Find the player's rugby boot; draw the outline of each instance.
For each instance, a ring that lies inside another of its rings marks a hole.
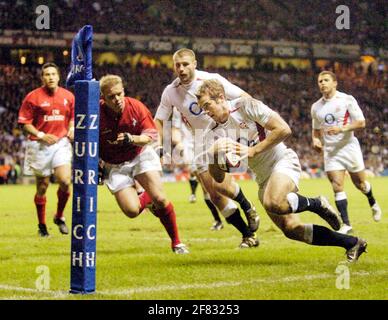
[[[340,216],[335,209],[331,206],[329,202],[325,197],[321,196],[319,196],[319,198],[321,202],[321,206],[320,211],[316,213],[329,224],[336,231],[340,229],[342,221]]]
[[[382,212],[380,207],[377,202],[371,207],[372,211],[372,214],[374,221],[379,222],[381,220]]]
[[[59,218],[54,218],[54,223],[58,226],[59,230],[61,233],[62,234],[68,234],[69,232],[67,227],[65,221]]]
[[[246,212],[244,212],[246,216],[250,230],[251,232],[255,232],[257,231],[259,227],[260,221],[259,215],[257,213],[256,209],[250,201],[249,201],[251,205],[251,209]]]
[[[49,232],[48,234],[47,226],[44,224],[38,224],[38,229],[39,227],[38,234],[42,237],[49,237]]]
[[[253,236],[247,237],[243,237],[241,244],[240,243],[239,248],[243,249],[255,247],[259,246],[259,241],[256,235],[256,234],[251,235]]]
[[[214,231],[218,231],[224,228],[223,223],[220,221],[215,221],[211,227],[210,230]]]
[[[367,246],[367,242],[364,240],[360,238],[358,238],[356,245],[351,248],[346,252],[347,260],[348,262],[353,263],[351,262],[356,262],[362,253],[367,252],[366,250]]]
[[[189,251],[186,246],[182,243],[181,243],[177,245],[172,248],[173,252],[176,254],[188,254],[189,252]]]

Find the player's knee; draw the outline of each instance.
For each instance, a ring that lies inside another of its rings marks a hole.
[[[60,179],[58,182],[60,186],[61,189],[63,190],[67,190],[69,189],[71,184],[71,180],[70,177],[65,177],[67,178]]]
[[[333,192],[342,192],[343,190],[343,183],[340,181],[336,180],[332,180],[331,182],[333,190],[335,191]]]
[[[288,202],[283,199],[282,199],[271,198],[264,201],[263,205],[266,211],[270,212],[275,214],[282,215],[290,213],[289,210],[289,206]]]
[[[127,207],[122,210],[123,212],[127,217],[132,219],[137,217],[138,216],[140,212],[139,213],[140,208],[131,207]]]
[[[168,201],[164,195],[158,194],[152,197],[152,201],[157,208],[165,208],[168,203]]]
[[[282,229],[284,235],[288,238],[292,240],[299,240],[299,235],[297,226],[288,224],[285,224]]]
[[[367,186],[365,182],[358,181],[354,183],[356,187],[356,188],[364,193],[366,192],[367,188]]]
[[[222,195],[217,192],[213,189],[214,190],[210,190],[208,191],[210,198],[210,200],[216,205],[221,202],[222,198]]]
[[[46,192],[48,188],[49,184],[47,182],[44,182],[40,183],[37,187],[37,192],[39,195],[43,195],[47,193]]]

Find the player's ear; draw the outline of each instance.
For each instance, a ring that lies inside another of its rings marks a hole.
[[[197,60],[194,60],[193,63],[193,64],[196,69],[197,65]]]

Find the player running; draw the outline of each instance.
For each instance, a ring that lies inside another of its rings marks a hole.
[[[185,245],[180,241],[176,221],[176,215],[172,203],[167,200],[162,185],[160,176],[161,166],[159,158],[153,148],[148,145],[157,139],[157,130],[149,110],[138,100],[125,96],[122,80],[118,75],[106,75],[100,79],[101,94],[100,113],[100,157],[104,162],[107,178],[105,182],[108,188],[115,197],[118,204],[124,214],[131,218],[135,218],[147,207],[153,205],[150,209],[153,214],[159,218],[171,239],[171,248],[175,254],[185,254],[189,252]],[[135,186],[135,179],[146,190],[138,197]]]
[[[249,96],[243,90],[234,85],[218,74],[196,70],[197,64],[194,51],[184,48],[174,53],[173,57],[174,69],[178,77],[170,84],[163,91],[160,104],[155,115],[155,120],[160,136],[163,137],[163,122],[169,120],[174,107],[181,113],[183,121],[190,127],[192,131],[203,130],[214,121],[207,115],[206,115],[198,105],[197,99],[195,93],[204,80],[215,78],[220,80],[225,87],[228,99],[233,99],[242,96]],[[259,243],[255,233],[259,225],[259,218],[253,205],[245,197],[239,186],[233,180],[229,174],[223,183],[216,183],[209,173],[207,164],[203,163],[198,165],[198,173],[201,181],[210,195],[211,200],[225,218],[227,222],[239,230],[243,238],[239,248],[249,248],[258,246]],[[248,219],[249,227],[242,218],[240,212],[235,203],[231,199],[237,201]],[[204,136],[200,135],[200,141],[194,141],[195,145],[202,145]],[[198,135],[194,134],[195,140]]]
[[[41,75],[43,86],[28,93],[23,102],[19,111],[18,123],[23,125],[23,131],[29,133],[24,164],[24,174],[36,176],[36,193],[34,199],[38,217],[38,232],[41,237],[49,237],[46,222],[46,194],[50,181],[50,177],[53,172],[59,187],[57,193],[58,200],[54,223],[59,226],[59,231],[63,234],[68,234],[68,229],[65,222],[64,210],[70,195],[72,150],[71,143],[74,137],[74,95],[69,91],[59,86],[60,76],[58,67],[53,63],[47,63],[42,66]]]
[[[180,161],[183,162],[183,166],[189,171],[190,175],[189,181],[190,185],[191,193],[189,198],[189,202],[192,203],[196,202],[196,188],[199,180],[203,192],[204,200],[212,215],[214,220],[210,230],[215,231],[219,231],[224,227],[220,216],[216,206],[211,202],[209,193],[201,181],[198,174],[198,169],[195,163],[194,150],[194,138],[192,132],[182,120],[181,115],[174,107],[172,122],[172,143],[175,147],[174,154],[176,149],[181,156]]]
[[[216,124],[208,126],[209,132],[213,132],[219,139],[212,146],[209,150],[209,155],[215,158],[216,162],[210,165],[210,172],[217,182],[225,180],[225,172],[221,170],[218,162],[225,157],[226,153],[233,152],[241,158],[248,158],[248,165],[256,175],[256,181],[259,187],[259,199],[271,219],[283,232],[286,237],[313,245],[326,246],[339,246],[346,249],[347,258],[349,262],[354,262],[366,249],[367,244],[365,240],[333,231],[323,226],[312,224],[302,224],[297,213],[308,211],[314,212],[326,221],[335,230],[339,230],[341,225],[340,217],[324,197],[308,198],[298,193],[298,185],[301,172],[301,168],[297,154],[291,149],[287,148],[283,142],[291,134],[291,130],[285,121],[275,112],[260,101],[249,97],[240,98],[232,101],[226,99],[225,91],[221,83],[216,80],[205,80],[199,89],[197,96],[200,107],[211,117],[215,120]],[[247,144],[241,144],[242,138],[247,140]]]
[[[324,169],[332,186],[335,196],[335,203],[341,215],[344,224],[339,232],[347,234],[352,231],[347,209],[348,203],[346,194],[344,190],[344,185],[345,171],[348,171],[354,185],[367,197],[372,213],[373,219],[377,222],[381,220],[382,212],[372,193],[372,188],[370,183],[366,179],[364,162],[362,153],[358,139],[354,135],[354,131],[365,128],[365,119],[361,110],[357,102],[353,96],[337,91],[337,82],[336,75],[329,71],[322,71],[318,77],[318,84],[322,97],[312,105],[311,111],[312,121],[312,139],[314,149],[320,152],[323,150],[324,160]]]

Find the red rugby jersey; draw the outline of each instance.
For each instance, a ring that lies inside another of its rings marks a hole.
[[[103,100],[100,101],[100,121],[99,154],[101,159],[111,164],[117,164],[132,160],[142,151],[143,147],[137,146],[132,144],[127,146],[111,144],[107,141],[115,141],[119,133],[129,133],[133,135],[146,135],[155,140],[157,139],[157,129],[150,112],[144,104],[133,98],[125,97],[125,106],[123,111],[121,114],[117,114],[106,106]]]
[[[37,130],[54,135],[61,138],[67,135],[70,120],[74,120],[74,103],[75,99],[73,94],[69,91],[61,87],[59,87],[53,94],[43,86],[30,92],[24,99],[19,111],[18,120],[18,124],[31,124],[35,126]],[[30,135],[29,140],[37,140],[37,137]]]

